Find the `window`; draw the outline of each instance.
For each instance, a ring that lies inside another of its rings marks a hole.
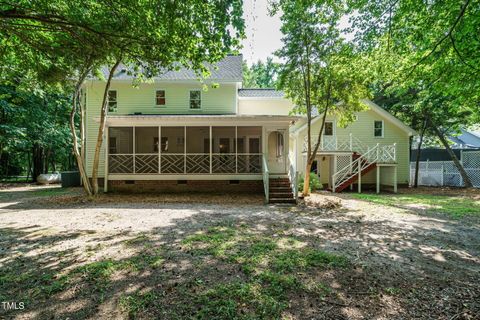
[[[190,93],[190,109],[200,109],[201,107],[201,91],[199,90],[191,90]]]
[[[165,106],[166,103],[165,90],[157,90],[156,93],[156,106]]]
[[[158,152],[159,150],[159,138],[157,137],[153,137],[153,146],[154,152]]]
[[[382,137],[384,136],[384,132],[383,121],[374,121],[374,137]]]
[[[277,132],[277,142],[276,153],[276,157],[278,158],[283,156],[284,148],[284,140],[283,135],[281,132]]]
[[[108,93],[108,111],[111,112],[116,112],[117,110],[117,91],[115,90],[109,90]]]
[[[327,136],[333,136],[333,122],[327,121],[329,122],[325,122],[324,135]]]

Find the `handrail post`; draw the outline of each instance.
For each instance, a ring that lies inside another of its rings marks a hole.
[[[352,133],[349,134],[350,146],[350,151],[353,151],[353,142]]]
[[[379,147],[379,143],[377,143],[376,148],[376,162],[378,162],[380,160],[379,155],[380,152]]]
[[[395,163],[396,161],[396,143],[394,143],[393,146],[393,159]]]

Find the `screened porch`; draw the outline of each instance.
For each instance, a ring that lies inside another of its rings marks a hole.
[[[120,126],[116,127],[110,126],[107,132],[107,162],[108,174],[125,174],[146,175],[159,174],[163,175],[206,174],[262,174],[262,126],[256,126]]]

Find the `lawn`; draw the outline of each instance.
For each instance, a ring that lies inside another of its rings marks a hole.
[[[176,201],[174,196],[152,195],[141,197],[111,195],[88,201],[79,201],[79,190],[29,187],[0,190],[0,301],[24,302],[23,310],[0,310],[0,318],[37,319],[55,318],[86,319],[354,319],[376,318],[393,319],[419,318],[454,319],[474,319],[479,312],[480,224],[475,215],[455,216],[418,211],[385,203],[380,207],[371,201],[355,199],[353,193],[342,197],[319,194],[311,195],[316,205],[292,207],[268,207],[242,196],[230,197],[227,204],[214,204],[211,198],[200,204],[198,196],[190,203]]]
[[[445,195],[417,194],[371,194],[363,193],[361,194],[351,194],[351,197],[356,199],[368,201],[376,204],[411,209],[417,209],[422,210],[428,213],[441,213],[449,215],[453,217],[462,217],[468,215],[480,216],[480,197],[473,197]]]

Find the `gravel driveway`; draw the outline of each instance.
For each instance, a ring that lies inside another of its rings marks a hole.
[[[377,205],[343,196],[313,195],[315,206],[282,207],[264,206],[261,197],[244,196],[208,198],[204,195],[170,196],[104,196],[94,201],[84,201],[80,190],[60,191],[56,189],[26,186],[21,188],[9,188],[0,191],[0,265],[5,282],[0,298],[9,301],[27,300],[25,310],[5,312],[6,316],[16,318],[132,318],[131,309],[125,308],[123,296],[152,287],[163,294],[157,305],[170,304],[169,291],[179,304],[183,296],[176,291],[179,285],[191,294],[190,281],[201,287],[210,281],[231,283],[219,270],[232,267],[232,276],[242,280],[245,275],[211,253],[199,256],[186,252],[184,240],[214,227],[227,227],[233,230],[248,230],[249,234],[269,239],[296,239],[299,251],[310,248],[344,256],[350,262],[347,270],[326,270],[315,275],[315,280],[329,285],[325,298],[291,294],[285,298],[287,302],[280,314],[285,319],[406,319],[413,318],[480,319],[480,223],[477,218],[452,219],[444,215],[424,215],[417,211]],[[31,277],[48,274],[57,279],[62,275],[76,275],[80,267],[103,261],[118,261],[134,257],[145,250],[162,249],[163,269],[113,273],[100,297],[83,278],[70,280],[59,289],[48,292],[48,299],[41,298],[28,279],[9,279],[14,275],[27,274]],[[133,315],[140,318],[171,318],[196,315],[179,308],[168,310],[146,304]],[[167,287],[158,287],[159,276]],[[208,272],[200,271],[209,265]]]

